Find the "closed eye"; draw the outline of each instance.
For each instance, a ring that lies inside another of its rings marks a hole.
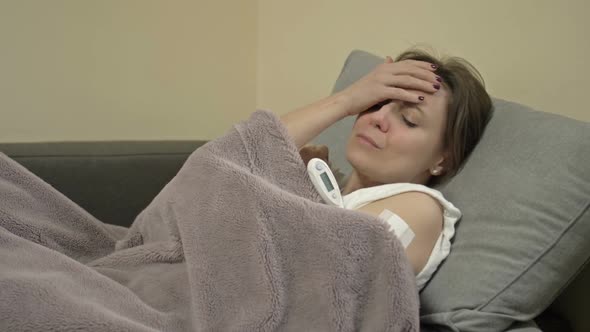
[[[409,121],[408,121],[406,117],[402,116],[404,122],[408,127],[413,128],[417,127],[417,125]]]

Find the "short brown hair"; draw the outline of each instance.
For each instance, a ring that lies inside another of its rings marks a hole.
[[[396,61],[411,59],[433,63],[439,67],[434,72],[441,77],[444,85],[450,92],[447,108],[447,118],[443,142],[443,149],[448,152],[447,157],[444,162],[444,173],[439,176],[431,176],[427,185],[433,187],[447,181],[459,171],[479,141],[489,120],[492,116],[493,108],[491,99],[485,89],[485,84],[483,78],[477,69],[466,60],[459,57],[446,57],[438,58],[424,50],[416,49],[410,49],[397,56]]]

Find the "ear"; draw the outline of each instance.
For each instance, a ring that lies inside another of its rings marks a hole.
[[[447,158],[448,154],[447,152],[444,152],[437,161],[429,170],[432,175],[439,175],[443,174],[446,169],[446,164],[445,162]]]

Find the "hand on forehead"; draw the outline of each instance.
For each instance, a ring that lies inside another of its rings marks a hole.
[[[422,93],[425,97],[423,101],[417,105],[424,111],[432,109],[445,109],[447,104],[449,93],[446,87],[443,85],[439,90],[433,93],[425,93],[427,94]],[[419,93],[422,91],[411,89],[405,89],[412,93]]]

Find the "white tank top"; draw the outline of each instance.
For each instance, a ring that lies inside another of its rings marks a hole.
[[[443,229],[434,246],[426,264],[416,277],[418,289],[422,289],[442,262],[449,254],[451,245],[450,241],[454,235],[455,229],[455,223],[461,218],[461,211],[450,202],[444,198],[441,192],[423,185],[410,183],[394,183],[359,189],[343,197],[344,208],[349,209],[357,209],[372,202],[401,193],[411,191],[417,191],[426,193],[438,200],[443,208]],[[386,220],[394,228],[407,227],[407,224],[397,215],[391,211],[395,217]]]

